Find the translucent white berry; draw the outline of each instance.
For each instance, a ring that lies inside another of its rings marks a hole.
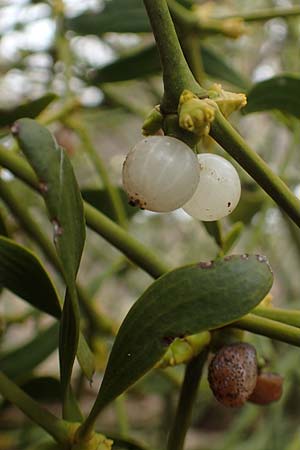
[[[199,180],[199,173],[200,169],[197,157],[189,147],[183,142],[172,137],[164,136],[150,136],[137,143],[135,147],[129,152],[123,166],[123,184],[131,203],[148,210],[159,212],[166,212],[174,210],[182,206],[191,198],[197,187]]]
[[[200,181],[194,194],[190,199],[183,207],[184,211],[191,216],[202,221],[212,221],[221,219],[231,213],[237,205],[240,198],[241,190],[241,186],[239,176],[236,170],[230,162],[218,155],[206,153],[198,155],[198,159],[200,167]]]

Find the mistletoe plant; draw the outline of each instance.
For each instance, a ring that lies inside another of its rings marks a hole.
[[[201,15],[173,0],[144,0],[161,61],[164,91],[160,104],[150,111],[143,125],[144,137],[127,156],[123,169],[123,182],[132,205],[164,213],[182,207],[193,217],[208,222],[207,227],[221,249],[214,261],[200,261],[182,267],[170,268],[151,250],[126,231],[126,216],[119,192],[112,184],[82,124],[71,113],[79,107],[74,99],[66,103],[54,119],[38,114],[55,98],[47,96],[6,116],[5,126],[14,122],[10,129],[16,141],[12,150],[0,147],[0,164],[42,197],[53,229],[54,246],[7,181],[0,179],[0,197],[27,234],[32,238],[55,268],[65,289],[63,299],[41,260],[33,251],[2,233],[0,240],[0,277],[2,285],[42,312],[53,317],[57,321],[28,345],[12,353],[1,357],[0,393],[54,439],[43,448],[74,450],[108,450],[112,448],[143,448],[138,445],[102,434],[100,413],[150,371],[180,364],[186,365],[177,408],[171,429],[166,431],[168,450],[182,450],[189,425],[201,375],[211,353],[216,353],[209,366],[209,382],[216,398],[226,406],[240,406],[249,400],[259,404],[267,404],[281,397],[282,379],[279,375],[262,373],[255,347],[241,342],[244,330],[297,346],[300,342],[300,312],[270,307],[265,299],[272,287],[273,275],[266,256],[245,254],[226,256],[241,231],[240,224],[233,226],[226,236],[222,236],[218,220],[232,212],[240,198],[241,184],[236,170],[228,160],[211,153],[197,153],[204,140],[213,139],[242,167],[296,225],[300,227],[300,201],[254,150],[244,140],[227,119],[230,114],[246,106],[246,95],[226,91],[216,84],[208,86],[201,82],[201,71],[187,63],[178,39],[183,28],[202,35],[217,34],[236,38],[243,33],[247,21],[271,18],[274,12],[264,12],[257,16],[233,17],[222,20]],[[86,226],[101,236],[133,263],[155,279],[136,301],[126,316],[117,333],[115,324],[96,312],[85,289],[76,281],[85,241]],[[102,177],[116,221],[112,220],[83,199],[66,150],[61,147],[44,124],[62,118],[69,127],[75,129]],[[46,409],[23,389],[22,380],[14,365],[17,358],[25,357],[25,368],[29,372],[58,346],[59,350],[61,418]],[[87,415],[83,415],[72,382],[73,367],[76,358],[85,377],[92,381],[95,363],[86,322],[114,339],[99,391]],[[31,350],[43,342],[47,344],[40,353]],[[16,147],[21,151],[26,160],[15,153]],[[299,14],[299,8],[294,8],[291,15]],[[283,10],[280,14],[287,16],[290,12]]]

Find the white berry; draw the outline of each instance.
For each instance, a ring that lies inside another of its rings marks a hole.
[[[129,152],[123,166],[123,184],[131,203],[145,209],[158,212],[168,212],[179,208],[187,202],[196,190],[199,180],[199,172],[200,170],[197,157],[189,147],[181,141],[172,137],[166,136],[150,136],[137,143],[135,147]]]
[[[222,157],[214,154],[198,154],[198,159],[200,167],[200,181],[194,194],[190,199],[183,207],[184,211],[191,216],[199,220],[206,221],[211,221],[218,220],[226,216],[232,212],[239,202],[241,191],[241,186],[239,176],[236,170],[231,163]]]

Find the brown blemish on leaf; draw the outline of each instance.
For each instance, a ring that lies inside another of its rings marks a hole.
[[[235,255],[229,255],[225,257],[224,256],[224,261],[229,261],[235,258]]]
[[[243,254],[242,256],[241,254],[241,259],[246,260],[250,257],[249,256],[248,254]]]
[[[58,239],[63,233],[63,229],[60,223],[57,219],[54,219],[51,221],[53,226],[54,239],[54,243],[57,244],[58,240]]]
[[[262,255],[256,255],[257,260],[260,262],[268,263],[267,257]]]
[[[209,261],[207,262],[201,262],[197,265],[201,268],[204,269],[209,269],[213,267],[214,262],[213,261]]]

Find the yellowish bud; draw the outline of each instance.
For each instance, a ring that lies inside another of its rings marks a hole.
[[[215,107],[213,102],[209,99],[200,99],[194,94],[190,91],[184,90],[180,98],[178,109],[179,119],[179,123],[180,127],[189,131],[195,134],[200,137],[203,136],[208,135],[210,130],[210,125],[215,117]]]

